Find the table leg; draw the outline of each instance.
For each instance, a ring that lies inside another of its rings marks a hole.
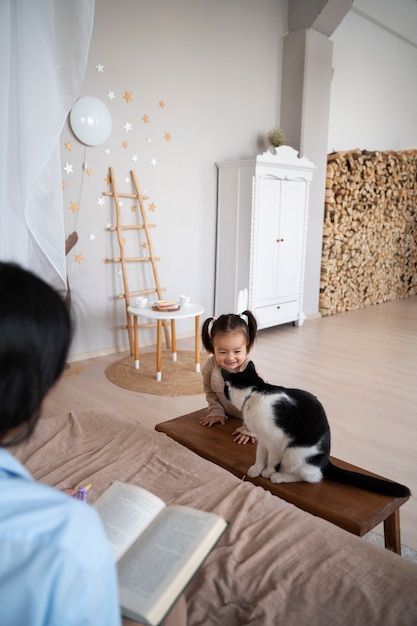
[[[161,382],[162,376],[162,320],[158,319],[157,322],[157,344],[156,367],[156,380]]]
[[[195,317],[195,370],[196,372],[200,372],[200,317],[199,315]]]
[[[139,349],[138,328],[138,316],[134,314],[134,359],[135,369],[139,369],[140,367],[139,354]]]
[[[171,333],[172,353],[172,359],[174,362],[177,361],[176,337],[176,330],[175,319],[171,319]]]
[[[394,552],[401,555],[400,525],[399,508],[384,520],[384,534],[385,548]]]

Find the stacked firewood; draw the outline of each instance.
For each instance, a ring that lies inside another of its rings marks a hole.
[[[328,156],[320,290],[320,314],[327,315],[417,294],[417,150],[394,152],[372,152],[356,150],[342,153],[333,153]]]

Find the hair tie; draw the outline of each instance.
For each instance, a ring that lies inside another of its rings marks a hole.
[[[241,319],[246,323],[247,326],[248,324],[248,319],[247,315],[242,314],[244,313],[240,313],[238,314]]]
[[[211,336],[212,328],[214,323],[217,319],[218,318],[214,317],[210,320],[208,327],[208,333],[211,338]]]

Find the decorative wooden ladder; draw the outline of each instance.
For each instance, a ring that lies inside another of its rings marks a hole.
[[[121,328],[128,330],[130,352],[132,356],[134,352],[134,343],[132,317],[128,311],[128,308],[131,304],[131,298],[136,297],[140,295],[145,296],[157,293],[157,299],[162,299],[162,292],[166,289],[161,287],[156,263],[161,257],[155,257],[152,242],[150,229],[156,226],[156,224],[149,224],[147,218],[144,203],[149,197],[141,194],[136,172],[133,169],[130,173],[135,193],[118,193],[115,174],[113,166],[109,168],[110,183],[112,186],[112,191],[103,193],[102,195],[114,197],[116,212],[116,225],[109,228],[110,231],[116,231],[120,250],[120,257],[113,258],[112,261],[121,263],[124,287],[124,293],[118,295],[118,299],[125,299],[125,304],[127,324]],[[154,281],[154,286],[133,291],[130,291],[128,277],[127,264],[133,262],[150,262]],[[129,230],[145,230],[146,244],[149,252],[149,256],[128,257],[125,254],[125,244],[123,236],[123,232]],[[121,208],[119,198],[124,198],[136,200],[140,209],[142,224],[122,225]],[[164,321],[163,323],[167,347],[171,348],[168,322]],[[149,328],[156,327],[156,322],[138,324],[138,328]]]

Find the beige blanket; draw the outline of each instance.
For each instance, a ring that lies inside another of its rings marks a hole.
[[[59,487],[76,487],[92,482],[89,498],[92,503],[114,478],[143,486],[170,503],[174,502],[216,512],[230,521],[229,529],[187,589],[189,626],[304,626],[396,626],[417,624],[417,566],[294,507],[260,488],[240,480],[173,441],[163,434],[150,431],[131,419],[114,413],[92,410],[41,420],[32,440],[13,451],[39,481]]]

